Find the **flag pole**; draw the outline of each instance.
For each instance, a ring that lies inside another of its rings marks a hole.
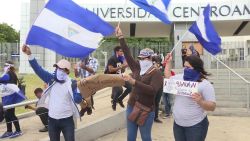
[[[125,2],[123,6],[123,10],[124,10],[126,5],[127,5],[127,0],[125,0]],[[120,27],[121,20],[121,16],[120,18],[117,26]]]
[[[172,53],[175,49],[181,42],[187,34],[188,34],[189,30],[186,30],[186,31],[175,45],[171,51],[170,54],[172,54]]]

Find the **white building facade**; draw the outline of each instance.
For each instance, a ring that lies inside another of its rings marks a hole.
[[[239,59],[247,60],[250,52],[250,23],[247,22],[250,21],[250,0],[220,0],[222,1],[209,0],[177,1],[172,0],[169,7],[168,12],[169,19],[173,22],[171,25],[166,25],[162,23],[156,18],[135,5],[128,0],[111,1],[93,0],[85,1],[75,0],[76,2],[94,12],[105,20],[115,26],[121,21],[121,27],[124,32],[125,36],[146,37],[165,37],[169,36],[175,44],[181,39],[183,34],[187,31],[192,22],[196,20],[198,15],[202,12],[204,7],[209,3],[211,7],[211,17],[218,32],[222,36],[245,36],[243,37],[222,37],[222,45],[223,51],[219,58],[224,59],[233,54],[237,54]],[[45,6],[46,0],[30,0],[30,1],[22,4],[21,19],[21,44],[24,43],[28,32],[32,24],[43,7]],[[32,51],[41,65],[50,70],[53,70],[53,65],[57,60],[57,56],[55,53],[40,47],[32,47]],[[197,43],[195,36],[189,33],[182,40],[183,43],[178,46],[175,51],[175,67],[179,69],[182,65],[181,56],[181,48],[189,43]],[[20,53],[20,73],[28,73],[33,72],[29,66],[26,56]],[[208,56],[207,52],[201,47],[200,51],[202,56]],[[205,63],[208,67],[211,61],[207,59]],[[199,48],[198,43],[197,46]]]

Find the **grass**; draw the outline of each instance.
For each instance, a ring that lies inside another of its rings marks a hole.
[[[34,94],[34,90],[39,87],[44,88],[44,84],[43,82],[37,75],[33,74],[25,74],[27,75],[22,75],[24,78],[24,82],[26,86],[26,97],[28,98],[27,100],[37,99],[36,98]],[[16,114],[19,114],[30,111],[31,110],[28,110],[23,107],[17,107],[16,110]]]
[[[28,101],[33,99],[37,99],[36,98],[34,94],[34,90],[39,87],[43,89],[44,89],[44,82],[35,74],[24,74],[26,75],[22,75],[20,76],[24,78],[24,82],[26,86],[26,96]],[[19,114],[31,111],[31,110],[26,109],[23,107],[17,107],[16,110],[16,114]],[[68,75],[72,78],[74,78],[74,76],[73,72]]]

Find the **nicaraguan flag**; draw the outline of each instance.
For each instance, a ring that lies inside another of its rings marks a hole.
[[[34,23],[29,32],[26,42],[26,44],[31,45],[38,45],[52,50],[59,54],[69,57],[85,57],[93,51],[99,46],[98,44],[104,36],[110,35],[114,32],[114,28],[111,25],[104,21],[92,12],[86,9],[81,7],[75,3],[71,0],[50,0],[37,18]]]
[[[170,24],[171,23],[168,18],[167,13],[168,7],[170,0],[130,0],[134,3],[141,8],[150,13],[159,19],[166,24]]]
[[[201,13],[197,21],[193,23],[191,27],[190,26],[189,31],[193,33],[199,41],[204,48],[209,52],[214,55],[219,54],[217,53],[221,52],[221,46],[220,48],[221,43],[221,39],[217,32],[216,31],[209,17],[210,17],[210,5],[208,5],[204,10],[202,15]]]

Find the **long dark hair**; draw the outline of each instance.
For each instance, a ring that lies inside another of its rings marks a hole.
[[[10,71],[15,73],[15,68],[16,67],[12,66],[10,67]],[[13,65],[14,65],[14,62],[10,61],[6,61],[6,63]]]
[[[189,62],[189,63],[194,69],[195,70],[201,73],[200,80],[198,80],[199,82],[203,79],[207,79],[207,75],[208,76],[212,75],[206,71],[205,72],[204,65],[204,64],[200,57],[199,57],[195,55],[190,55],[192,56],[187,56],[185,59],[185,61]]]

